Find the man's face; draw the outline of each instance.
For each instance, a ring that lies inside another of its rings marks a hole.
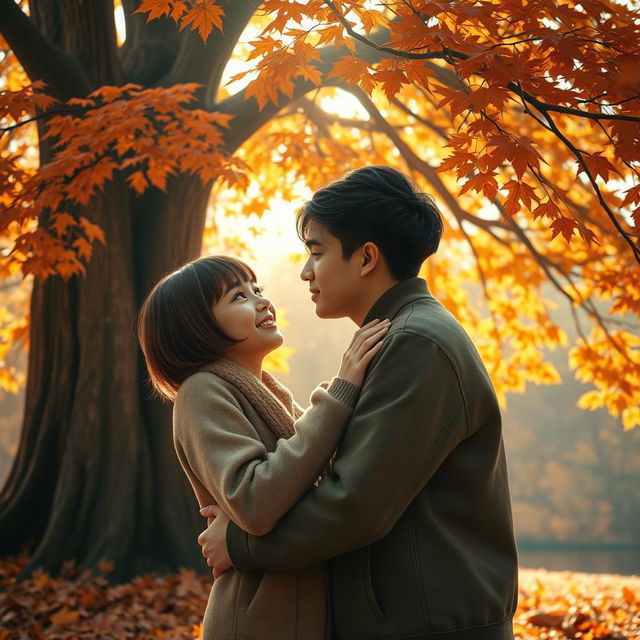
[[[348,261],[343,258],[341,242],[323,226],[312,220],[307,229],[304,240],[309,252],[309,257],[300,274],[302,279],[308,283],[312,301],[315,303],[317,316],[324,318],[353,317],[355,310],[359,308],[359,304],[362,293],[362,281],[360,275],[360,254],[357,249]]]

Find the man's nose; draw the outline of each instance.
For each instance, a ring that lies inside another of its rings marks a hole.
[[[301,271],[300,276],[303,281],[309,281],[313,280],[313,270],[310,265],[310,260],[307,260],[303,267]]]

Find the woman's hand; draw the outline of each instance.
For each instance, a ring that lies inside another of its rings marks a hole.
[[[355,333],[351,343],[343,355],[338,376],[357,386],[361,386],[367,366],[383,344],[382,339],[390,325],[390,320],[386,319],[382,321],[374,320],[358,329]]]

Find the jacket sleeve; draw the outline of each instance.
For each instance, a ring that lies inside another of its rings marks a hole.
[[[283,517],[273,531],[264,537],[251,536],[233,523],[229,524],[226,535],[227,546],[233,565],[240,570],[289,570],[313,564],[369,544],[385,536],[451,451],[467,435],[468,421],[457,373],[452,362],[440,347],[424,337],[403,332],[390,336],[367,376],[355,409],[335,456],[332,475],[324,478]]]
[[[256,430],[244,413],[238,400],[227,386],[210,373],[201,373],[184,382],[178,394],[174,409],[174,438],[178,456],[185,469],[193,474],[234,522],[244,529],[256,535],[265,534],[273,528],[279,519],[313,484],[334,451],[355,402],[359,388],[340,378],[335,378],[327,389],[317,387],[311,395],[311,405],[295,423],[295,433],[290,439],[279,439],[275,451],[268,452]]]

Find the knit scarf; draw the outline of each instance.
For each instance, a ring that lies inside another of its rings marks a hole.
[[[294,426],[294,421],[301,413],[293,400],[291,393],[272,376],[266,371],[262,371],[262,380],[259,380],[247,370],[241,366],[227,359],[222,359],[203,367],[204,370],[212,372],[235,386],[239,390],[278,438],[289,438],[295,433]]]

